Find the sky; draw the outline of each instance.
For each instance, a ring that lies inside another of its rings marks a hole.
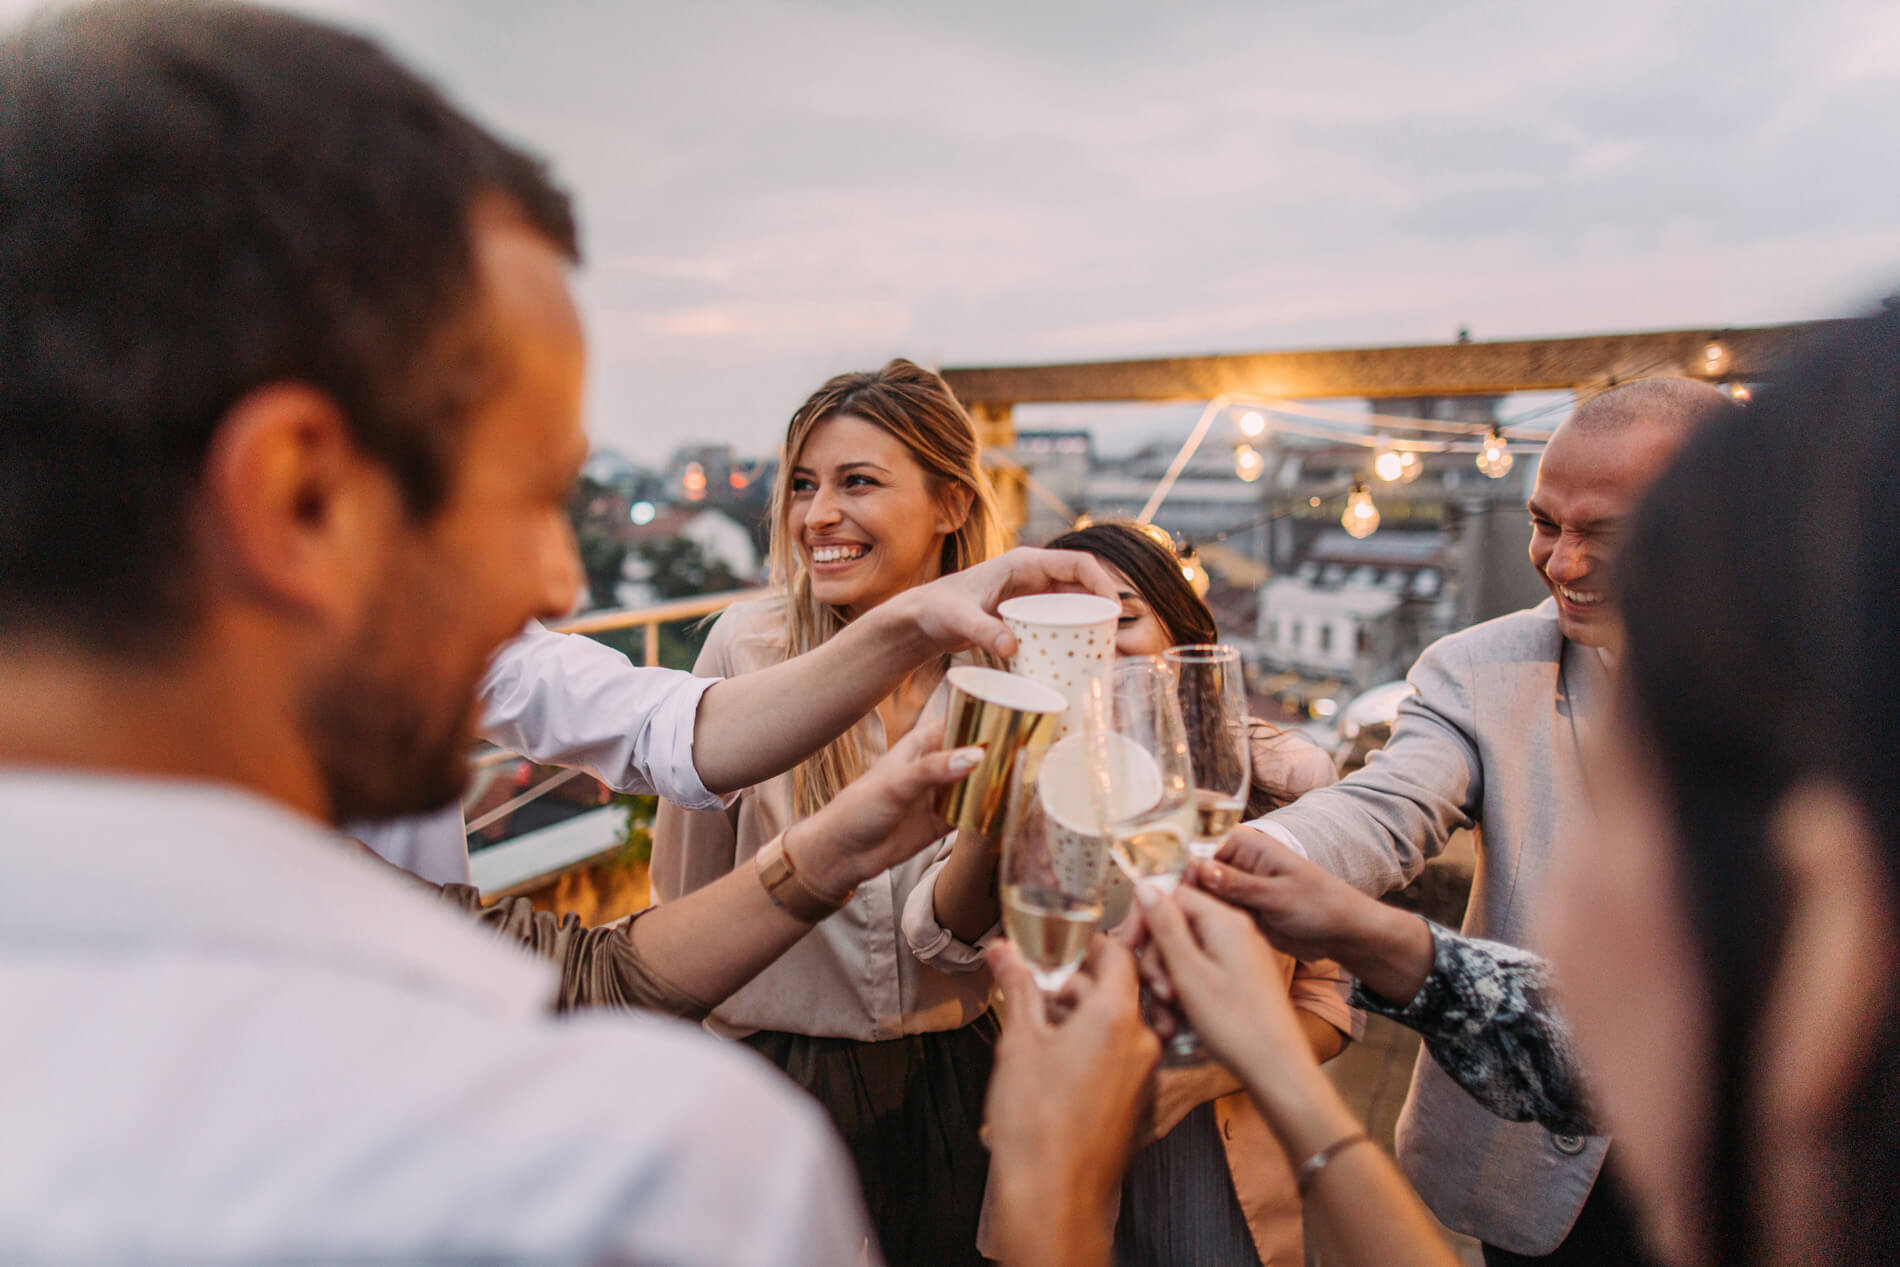
[[[588,422],[594,441],[655,465],[681,442],[730,441],[749,453],[772,449],[794,407],[827,376],[903,355],[937,366],[1449,340],[1464,325],[1479,339],[1789,321],[1855,311],[1899,285],[1900,4],[1833,0],[1539,4],[1479,0],[1198,3],[885,2],[633,3],[581,0],[295,0],[292,6],[374,34],[501,133],[546,156],[578,201],[587,257],[576,281],[591,340]],[[1093,423],[1106,443],[1189,423],[1194,411],[1090,407],[1019,412],[1019,419]],[[34,6],[0,0],[7,18]]]

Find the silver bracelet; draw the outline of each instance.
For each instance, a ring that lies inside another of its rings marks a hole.
[[[1358,1144],[1371,1142],[1370,1137],[1362,1131],[1351,1134],[1324,1148],[1302,1162],[1296,1171],[1296,1192],[1303,1199],[1321,1171],[1338,1155]]]

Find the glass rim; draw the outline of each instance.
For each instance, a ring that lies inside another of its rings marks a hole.
[[[1239,647],[1226,643],[1213,644],[1185,644],[1169,647],[1162,653],[1165,660],[1171,663],[1217,663],[1241,659]]]

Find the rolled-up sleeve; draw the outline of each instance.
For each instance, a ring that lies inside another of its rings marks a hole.
[[[1318,1017],[1354,1041],[1362,1040],[1365,1032],[1365,1012],[1352,1004],[1354,981],[1338,963],[1331,960],[1302,961],[1296,964],[1289,990],[1294,1007]]]
[[[709,1014],[711,1007],[671,982],[640,954],[631,935],[632,925],[645,911],[617,923],[593,928],[583,927],[576,916],[535,910],[527,897],[506,898],[485,906],[477,890],[469,885],[446,885],[436,890],[444,901],[461,910],[503,937],[558,965],[561,975],[557,1006],[562,1011],[588,1007],[608,1007],[649,1010],[697,1021]]]
[[[731,800],[708,791],[699,776],[694,757],[694,730],[701,696],[718,680],[667,669],[634,666],[621,653],[583,636],[554,633],[533,622],[498,652],[481,684],[484,738],[539,762],[581,767],[612,788],[624,792],[653,793],[692,809],[721,808]]]
[[[936,856],[909,894],[900,917],[900,926],[908,948],[916,959],[948,974],[968,973],[984,967],[983,948],[1000,930],[1000,923],[993,926],[973,944],[961,940],[938,920],[935,909],[934,892],[937,879],[949,860],[956,837],[953,833],[942,838],[932,847]]]

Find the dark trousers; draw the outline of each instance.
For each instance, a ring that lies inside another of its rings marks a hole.
[[[1485,1267],[1520,1267],[1529,1263],[1548,1267],[1650,1267],[1654,1261],[1641,1240],[1633,1209],[1625,1198],[1611,1168],[1606,1164],[1569,1234],[1553,1253],[1542,1256],[1524,1256],[1486,1244],[1482,1247]]]
[[[968,1027],[874,1043],[761,1031],[743,1040],[776,1064],[826,1108],[854,1161],[883,1259],[892,1267],[977,1267],[985,1261],[974,1247],[988,1171],[988,1154],[978,1135],[998,1030],[993,1016],[986,1014]]]

